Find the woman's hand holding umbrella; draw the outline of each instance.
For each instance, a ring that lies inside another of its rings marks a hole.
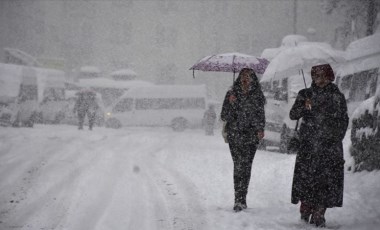
[[[235,95],[231,94],[229,97],[229,100],[230,104],[233,104],[236,100],[237,99]]]
[[[265,137],[263,136],[265,136],[264,131],[258,131],[257,135],[260,141],[261,140]]]
[[[305,101],[305,107],[309,110],[311,110],[311,106],[312,104],[311,99],[307,98]]]

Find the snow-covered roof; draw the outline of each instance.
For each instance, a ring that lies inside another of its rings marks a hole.
[[[109,88],[115,88],[128,89],[133,87],[148,86],[153,85],[153,83],[146,81],[138,80],[122,81],[118,81],[106,78],[96,78],[92,79],[80,79],[78,84],[77,85],[81,87],[88,87]]]
[[[132,88],[125,93],[122,97],[143,98],[183,98],[206,97],[206,85],[156,85],[154,86],[138,87]]]
[[[262,58],[267,58],[265,59],[271,60],[276,56],[282,51],[290,47],[294,47],[303,42],[307,42],[308,40],[305,36],[292,34],[286,36],[282,39],[281,46],[276,48],[270,48],[264,49],[261,55]]]
[[[305,36],[301,35],[293,34],[289,34],[291,35],[287,35],[282,39],[281,46],[282,47],[293,47],[298,45],[299,43],[308,41],[308,40]]]
[[[271,60],[280,53],[283,49],[283,47],[278,47],[280,48],[270,48],[264,49],[261,55],[261,57],[267,59],[267,60]]]
[[[380,56],[380,33],[376,33],[376,34],[359,39],[350,43],[346,50],[346,59],[351,60],[375,54],[379,54]]]
[[[337,70],[337,76],[344,76],[356,73],[367,70],[378,68],[380,68],[380,52],[376,55],[366,56],[362,58],[358,58],[347,62],[342,64]]]
[[[359,72],[376,68],[380,68],[380,33],[378,33],[373,35],[357,40],[351,43],[347,48],[345,54],[347,62],[342,64],[339,68],[337,72],[337,76],[344,76]]]
[[[121,69],[110,73],[111,76],[121,76],[125,75],[130,76],[136,76],[137,74],[136,72],[130,69]]]

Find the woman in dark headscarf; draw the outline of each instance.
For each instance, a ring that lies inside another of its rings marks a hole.
[[[251,169],[254,156],[260,139],[264,138],[265,114],[264,109],[265,99],[255,72],[251,69],[245,68],[240,71],[239,75],[231,89],[227,93],[225,97],[221,113],[221,119],[227,123],[226,126],[227,138],[234,165],[234,181],[235,199],[234,210],[237,211],[247,208],[246,198],[251,174]]]
[[[301,201],[300,209],[301,219],[321,227],[325,227],[325,212],[327,208],[338,207],[342,207],[343,199],[344,163],[342,141],[345,135],[347,128],[349,119],[347,113],[347,107],[345,98],[336,85],[332,83],[335,78],[332,68],[328,63],[323,65],[313,66],[311,70],[312,82],[311,87],[299,91],[298,95],[295,102],[290,111],[290,119],[295,120],[302,119],[299,134],[301,143],[300,150],[298,151],[295,165],[292,190],[292,203],[296,204]]]

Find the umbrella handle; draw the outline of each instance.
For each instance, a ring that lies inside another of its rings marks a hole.
[[[194,70],[193,68],[193,79],[195,79]]]
[[[306,83],[305,77],[304,74],[303,69],[301,69],[302,76],[304,81],[304,85],[306,89],[307,88]]]

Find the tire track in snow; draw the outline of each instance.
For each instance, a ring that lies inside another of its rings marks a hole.
[[[70,229],[97,229],[98,223],[106,213],[112,201],[119,183],[123,177],[123,173],[120,167],[122,166],[117,157],[117,153],[113,148],[109,149],[109,144],[102,142],[98,143],[98,141],[88,140],[88,143],[92,143],[95,150],[91,153],[97,155],[96,160],[92,163],[83,171],[75,193],[71,199],[71,203],[65,222],[64,226],[70,226]],[[109,138],[102,138],[103,141]],[[116,174],[120,177],[115,177]]]
[[[159,157],[169,157],[164,155],[163,155],[169,142],[173,141],[172,135],[168,135],[164,136],[161,136],[156,140],[152,142],[152,140],[145,140],[140,136],[140,141],[146,145],[144,154],[136,154],[135,159],[142,166],[150,181],[156,186],[156,190],[163,194],[164,198],[164,202],[167,207],[169,214],[163,222],[167,223],[172,229],[179,230],[199,230],[204,229],[207,223],[204,210],[200,203],[201,198],[194,188],[197,188],[191,181],[191,180],[175,169],[170,168],[170,165],[162,163],[154,158]],[[148,163],[147,159],[151,159]]]
[[[163,135],[152,135],[151,130],[134,132],[130,131],[112,132],[101,135],[94,133],[81,133],[68,136],[68,129],[63,129],[62,133],[51,133],[39,130],[37,140],[42,147],[37,152],[38,158],[26,157],[34,160],[27,163],[24,168],[33,169],[27,179],[30,183],[20,182],[25,189],[25,202],[18,204],[11,210],[14,216],[6,218],[7,227],[36,229],[41,228],[59,229],[63,228],[72,229],[130,229],[132,225],[137,229],[157,230],[177,229],[202,229],[204,219],[201,206],[198,201],[198,196],[189,179],[164,164],[157,162],[153,153],[158,151],[165,158],[165,150],[168,141],[172,139],[172,134]],[[47,174],[54,171],[61,175],[52,176]],[[90,193],[85,192],[86,188],[94,191]],[[47,126],[42,129],[48,129],[56,127]],[[18,156],[17,161],[21,161],[22,157]],[[62,168],[55,171],[53,167]],[[13,185],[12,189],[19,188]],[[120,202],[129,202],[121,205]],[[46,146],[53,149],[49,151]],[[44,180],[49,180],[45,185]],[[120,221],[123,217],[126,221]]]
[[[150,167],[150,177],[155,180],[158,188],[165,192],[166,201],[170,211],[171,220],[171,224],[175,230],[199,230],[203,229],[207,223],[205,217],[205,212],[199,201],[201,198],[194,188],[191,181],[176,171],[167,169],[166,167],[162,167],[162,165],[158,165],[158,167]]]
[[[58,226],[61,219],[63,219],[67,213],[71,197],[76,187],[81,176],[96,160],[96,153],[91,158],[87,158],[84,154],[78,153],[77,149],[78,145],[72,142],[76,142],[83,146],[87,144],[73,138],[69,138],[65,140],[60,140],[54,145],[54,149],[62,149],[59,151],[51,151],[44,149],[47,154],[37,160],[33,161],[30,172],[24,179],[21,189],[18,193],[22,192],[25,201],[17,203],[12,209],[11,213],[17,212],[17,217],[10,217],[4,222],[11,226],[27,226],[32,227],[38,225],[44,227],[54,228]],[[60,171],[60,175],[50,175],[43,171],[50,172],[54,166],[56,171],[61,167],[65,171]],[[96,149],[90,147],[90,152]]]

